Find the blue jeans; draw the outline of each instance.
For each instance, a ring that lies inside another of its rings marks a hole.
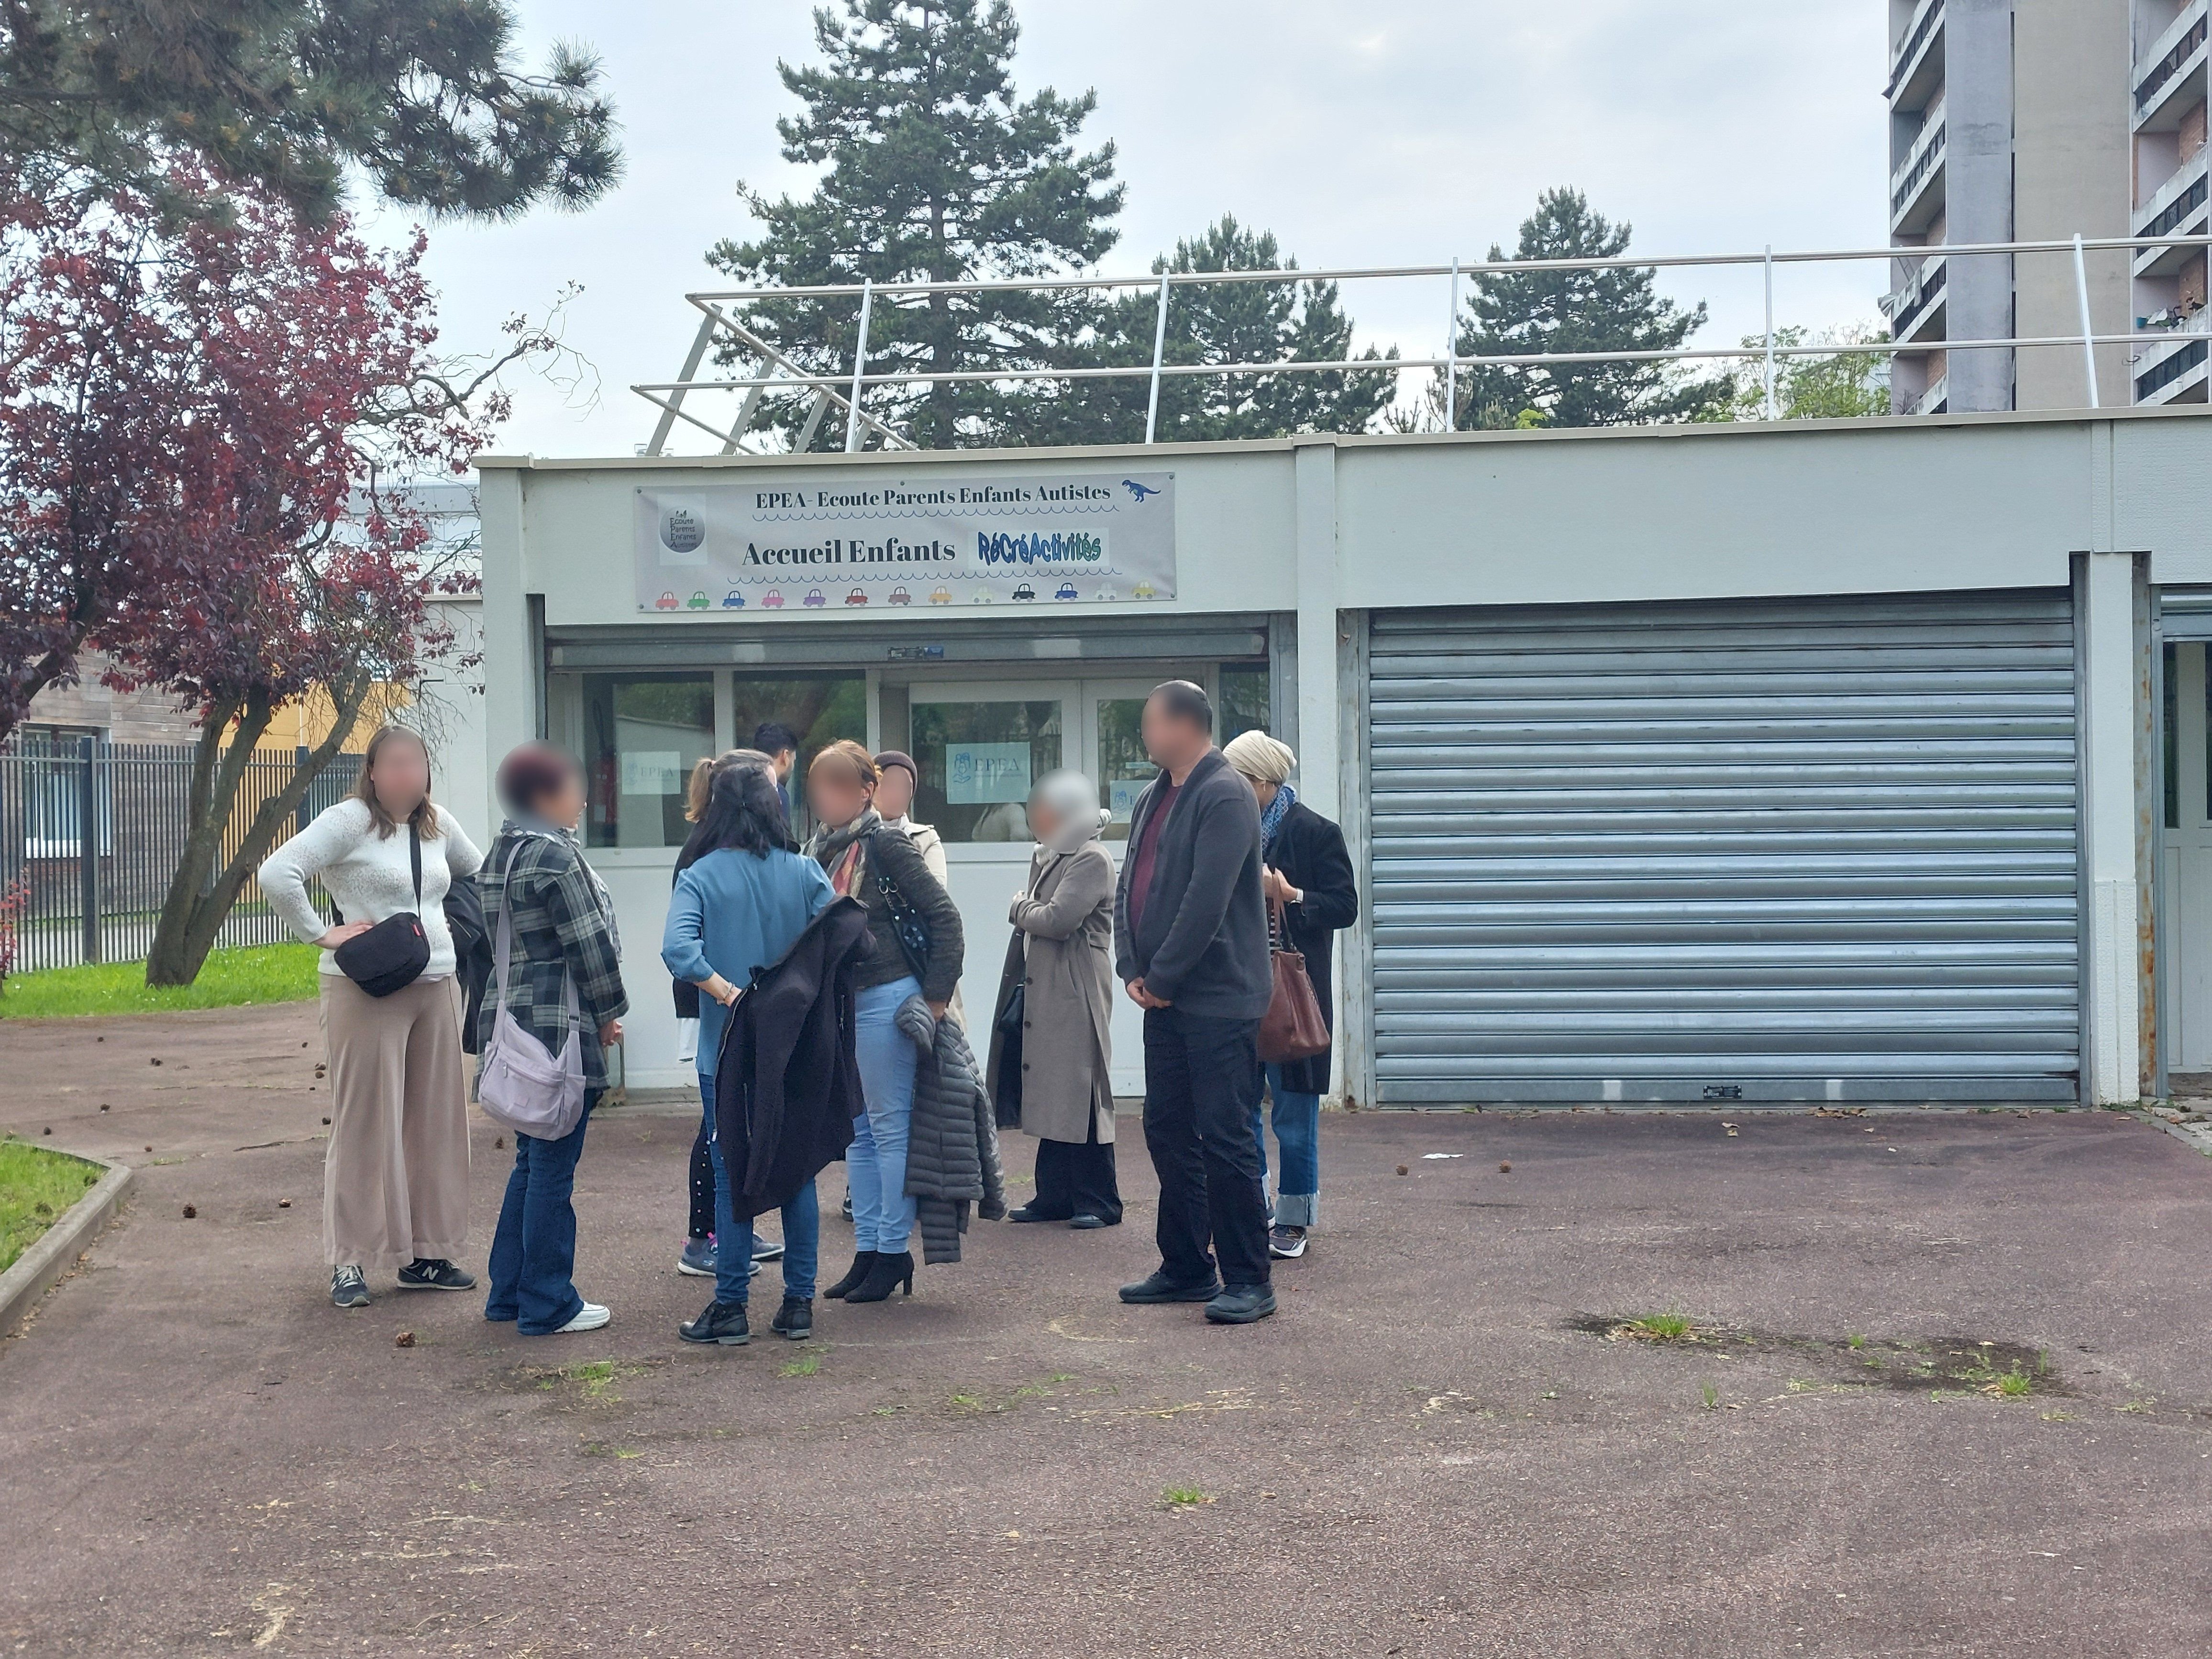
[[[733,1207],[732,1188],[716,1134],[712,1080],[702,1077],[701,1080],[704,1120],[714,1171],[716,1237],[716,1301],[743,1306],[748,1302],[749,1281],[757,1269],[751,1257],[755,1238],[748,1216],[741,1224]],[[793,1200],[781,1208],[786,1250],[782,1262],[786,1297],[808,1302],[814,1297],[818,1259],[819,1221],[816,1186],[811,1179]]]
[[[895,1255],[906,1249],[916,1220],[916,1200],[904,1193],[915,1084],[920,1054],[915,1042],[892,1023],[896,1010],[921,989],[911,975],[857,993],[855,1002],[855,1048],[866,1109],[854,1121],[854,1138],[847,1151],[848,1180],[853,1197],[856,1249]]]
[[[574,1174],[597,1091],[587,1097],[585,1113],[570,1133],[559,1139],[541,1139],[517,1133],[514,1159],[489,1253],[486,1319],[495,1322],[515,1321],[521,1334],[536,1335],[557,1332],[580,1312],[584,1303],[572,1284],[577,1224],[572,1201]]]
[[[1273,1218],[1275,1225],[1309,1228],[1317,1224],[1319,1094],[1285,1091],[1279,1065],[1268,1063],[1264,1069],[1280,1159],[1280,1172]],[[1259,1147],[1263,1182],[1267,1165],[1266,1139],[1260,1104],[1255,1102],[1251,1114],[1252,1128]]]

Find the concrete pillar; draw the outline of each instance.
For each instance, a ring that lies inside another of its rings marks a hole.
[[[1297,788],[1301,798],[1316,811],[1332,819],[1340,818],[1337,617],[1338,607],[1335,445],[1325,438],[1300,445],[1295,451],[1295,522],[1297,599],[1297,655],[1299,763]]]
[[[1955,245],[2013,241],[2013,0],[1947,0],[1945,76],[1947,242]],[[1948,337],[1953,340],[2013,337],[2013,260],[2008,254],[1951,258],[1948,278]],[[1954,352],[1948,356],[1948,407],[1953,412],[2008,410],[2013,406],[2013,351],[2004,349]]]
[[[479,501],[483,583],[482,623],[486,672],[483,715],[487,766],[485,811],[489,823],[496,826],[504,815],[489,792],[489,775],[509,749],[536,736],[538,687],[534,684],[524,545],[522,470],[509,466],[486,466],[480,471]]]
[[[2140,1098],[2144,1060],[2147,909],[2142,896],[2147,873],[2141,833],[2144,797],[2139,792],[2140,732],[2149,714],[2139,628],[2142,584],[2137,556],[2124,552],[2094,552],[2084,556],[2076,591],[2081,613],[2081,767],[2087,913],[2085,928],[2083,1064],[2086,1100],[2095,1104],[2130,1103]]]

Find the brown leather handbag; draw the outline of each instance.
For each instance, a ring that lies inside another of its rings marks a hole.
[[[1263,1063],[1277,1063],[1309,1058],[1328,1050],[1330,1033],[1308,974],[1304,954],[1289,943],[1280,902],[1269,901],[1272,996],[1257,1035],[1257,1051]]]

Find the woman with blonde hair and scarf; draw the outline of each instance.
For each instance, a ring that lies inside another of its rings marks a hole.
[[[1009,915],[1013,928],[994,1012],[988,1083],[1002,1127],[1014,1125],[1038,1140],[1033,1200],[1008,1215],[1015,1222],[1061,1221],[1079,1231],[1118,1224],[1123,1217],[1115,1169],[1114,1107],[1110,1084],[1114,863],[1098,838],[1104,821],[1096,784],[1079,771],[1049,773],[1036,784],[1028,804],[1029,825],[1037,839],[1026,887],[1013,897]]]
[[[1257,731],[1243,733],[1224,746],[1224,759],[1251,786],[1261,810],[1264,888],[1273,926],[1289,945],[1301,951],[1324,1019],[1333,1025],[1332,959],[1334,933],[1355,921],[1358,908],[1356,880],[1340,828],[1300,802],[1290,779],[1297,763],[1294,751],[1277,739]],[[1305,1254],[1308,1231],[1317,1224],[1319,1102],[1330,1083],[1331,1054],[1326,1049],[1314,1057],[1263,1066],[1279,1154],[1279,1176],[1269,1241],[1271,1255],[1289,1260]],[[1266,1139],[1259,1108],[1255,1106],[1252,1127],[1266,1168]]]

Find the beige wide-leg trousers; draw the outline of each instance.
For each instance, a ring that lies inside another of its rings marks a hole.
[[[321,976],[321,1016],[333,1097],[326,1164],[323,1239],[328,1263],[389,1270],[419,1258],[459,1258],[467,1233],[469,1152],[458,981],[452,975],[420,981],[383,999],[371,997],[343,975]]]

